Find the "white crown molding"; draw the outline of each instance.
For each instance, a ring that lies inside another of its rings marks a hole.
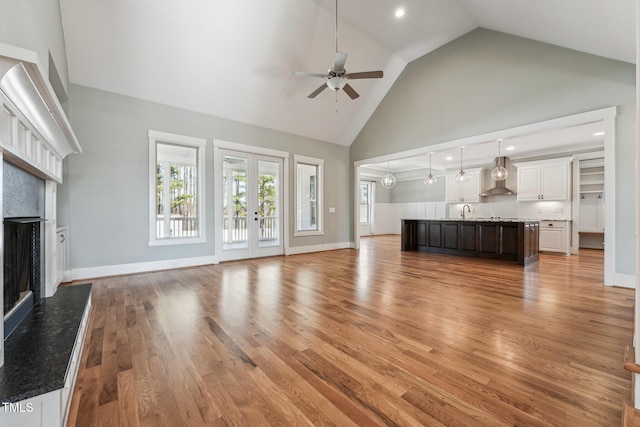
[[[79,143],[72,129],[69,121],[47,77],[36,53],[9,45],[0,43],[0,88],[14,105],[43,137],[44,139],[61,158],[65,158],[69,153],[78,153],[82,151]]]

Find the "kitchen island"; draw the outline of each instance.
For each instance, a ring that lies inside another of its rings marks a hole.
[[[401,251],[417,251],[441,253],[455,255],[516,261],[518,265],[526,266],[538,261],[539,231],[539,221],[511,219],[443,219],[435,220],[413,219],[403,219],[401,227]]]

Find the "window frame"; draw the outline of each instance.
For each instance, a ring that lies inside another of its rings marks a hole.
[[[206,139],[168,133],[151,130],[148,130],[149,150],[149,213],[149,233],[148,246],[161,246],[206,243],[205,193],[205,161]],[[156,169],[157,165],[157,143],[196,148],[196,153],[197,185],[196,183],[197,193],[196,197],[197,203],[197,218],[198,236],[190,237],[170,237],[158,238],[156,234],[156,214],[156,201],[157,179]]]
[[[294,155],[295,185],[295,190],[294,194],[295,200],[296,214],[294,236],[301,236],[324,235],[323,194],[323,172],[324,160],[322,159],[299,155]],[[299,164],[316,167],[315,192],[315,207],[317,230],[309,230],[301,229],[300,219],[301,203],[302,201],[300,177],[298,168]]]

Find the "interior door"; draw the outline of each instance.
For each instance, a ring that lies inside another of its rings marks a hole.
[[[217,208],[216,223],[216,247],[220,261],[278,255],[283,253],[282,177],[283,159],[227,150],[221,150],[217,177],[221,185],[216,187],[216,204]]]

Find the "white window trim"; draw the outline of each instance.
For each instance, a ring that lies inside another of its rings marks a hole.
[[[301,236],[324,235],[324,226],[323,203],[324,196],[323,191],[323,170],[324,160],[322,159],[299,155],[294,155],[294,165],[295,183],[294,200],[296,212],[295,219],[295,227],[294,236]],[[318,171],[316,183],[316,201],[318,230],[298,230],[298,217],[297,213],[298,207],[299,190],[298,175],[298,163],[316,166]]]
[[[205,194],[205,159],[206,139],[168,133],[151,130],[148,130],[149,148],[149,238],[148,246],[161,246],[206,243]],[[198,225],[199,237],[164,238],[160,239],[156,238],[156,198],[155,191],[157,178],[155,173],[156,167],[156,143],[159,142],[192,147],[197,149],[197,157],[198,179],[197,185],[198,195]]]

